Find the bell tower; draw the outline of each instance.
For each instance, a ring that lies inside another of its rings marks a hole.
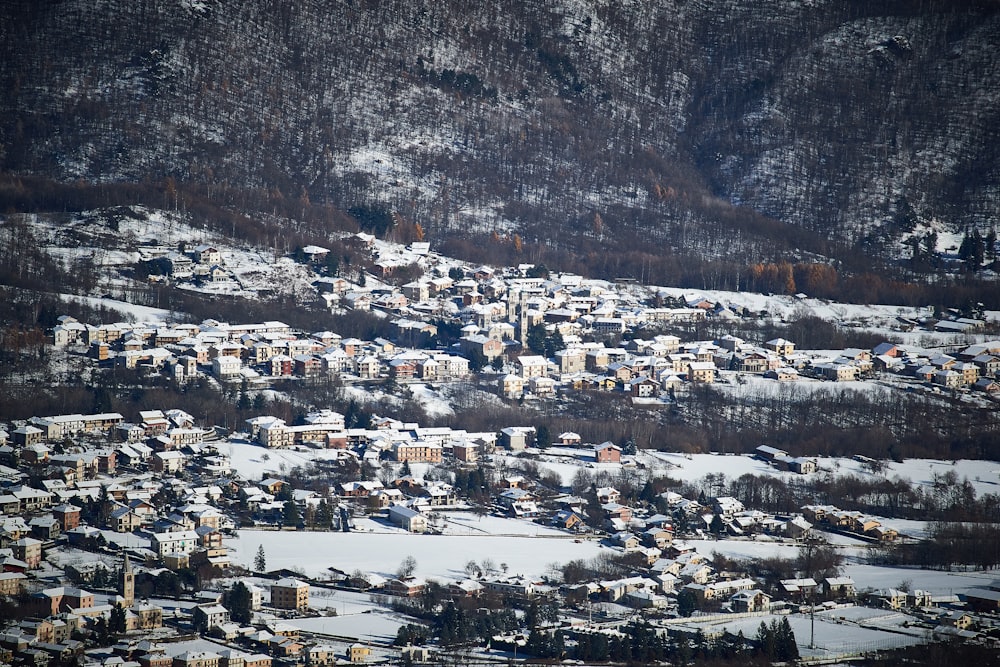
[[[125,554],[124,561],[119,580],[119,592],[123,600],[123,607],[130,608],[134,605],[135,582],[135,577],[128,554]]]

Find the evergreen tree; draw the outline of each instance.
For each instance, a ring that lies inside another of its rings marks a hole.
[[[614,662],[625,662],[629,660],[631,656],[631,648],[628,639],[624,637],[613,637],[609,642],[609,659]]]
[[[717,513],[713,515],[712,520],[710,524],[710,529],[711,533],[717,537],[722,534],[725,530],[725,525],[720,515]]]
[[[254,563],[254,567],[255,571],[260,572],[266,572],[266,557],[263,545],[259,545],[259,546],[255,556]]]
[[[767,660],[772,661],[776,658],[777,650],[775,633],[773,628],[769,628],[765,622],[761,621],[756,637],[760,653]]]
[[[249,410],[252,404],[247,392],[247,384],[245,379],[241,388],[237,404],[238,409],[242,411]]]
[[[680,616],[690,617],[697,608],[697,600],[694,593],[691,591],[683,588],[677,596],[677,611]]]
[[[539,608],[537,600],[532,600],[532,601],[525,615],[525,625],[528,629],[533,630],[537,627],[539,618]]]
[[[938,236],[936,232],[928,232],[923,238],[923,244],[927,255],[933,258],[937,255],[937,250]]]
[[[657,499],[657,494],[655,488],[651,482],[652,481],[647,480],[644,485],[638,496],[638,499],[644,502],[655,504]]]
[[[540,449],[546,449],[551,446],[552,442],[551,432],[548,426],[544,424],[540,424],[536,428],[535,446]]]
[[[301,518],[298,506],[293,499],[289,499],[285,501],[283,508],[283,526],[296,527],[299,525]]]
[[[678,665],[685,666],[689,664],[693,657],[693,651],[686,635],[682,634],[677,640],[676,647],[676,660]]]
[[[544,345],[544,353],[546,357],[553,357],[557,351],[564,349],[566,348],[561,332],[557,329],[555,329],[552,334],[546,337]]]
[[[565,642],[563,634],[558,631],[554,633],[552,648],[552,657],[562,659],[565,654]]]
[[[124,608],[121,603],[116,603],[115,607],[111,610],[110,616],[110,620],[108,624],[108,632],[114,635],[123,634],[125,633],[127,628],[126,621],[126,613]]]
[[[530,631],[525,649],[528,654],[541,658],[545,658],[549,657],[548,637],[547,633],[542,632],[536,627],[530,627]]]
[[[960,246],[959,251],[959,257],[965,263],[967,270],[974,271],[978,270],[981,266],[985,258],[986,248],[986,243],[977,229],[973,229],[971,233],[966,233]]]
[[[102,485],[99,495],[98,502],[98,526],[105,527],[112,511],[113,505],[106,485]]]
[[[775,629],[775,639],[776,659],[784,661],[798,660],[799,656],[798,649],[794,634],[787,617],[783,617],[780,623],[778,623]]]
[[[598,498],[595,484],[592,485],[586,497],[587,500],[585,522],[592,528],[601,528],[604,523],[604,511]]]
[[[525,341],[530,350],[536,354],[541,355],[545,355],[546,335],[546,331],[544,325],[538,324],[529,328]]]
[[[487,363],[487,358],[479,348],[471,348],[468,352],[466,356],[469,362],[469,369],[474,373],[478,373],[484,368]]]
[[[228,597],[228,607],[232,620],[237,623],[248,624],[252,621],[252,597],[250,591],[242,581],[238,581],[231,587]]]
[[[95,570],[90,584],[96,588],[103,588],[107,586],[109,582],[109,578],[108,571],[103,567],[97,567]]]
[[[109,641],[109,632],[107,620],[103,616],[99,616],[95,624],[94,633],[98,645],[107,645]]]
[[[326,499],[322,499],[317,506],[314,519],[315,527],[322,530],[329,530],[332,525],[333,515],[329,504]]]
[[[596,633],[592,639],[592,660],[603,662],[608,660],[609,656],[609,643],[608,636],[602,633]]]
[[[327,253],[325,265],[326,276],[333,277],[338,275],[340,262],[338,257],[333,253]]]

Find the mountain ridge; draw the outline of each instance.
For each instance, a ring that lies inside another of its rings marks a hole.
[[[717,1],[644,3],[584,2],[490,4],[386,2],[127,2],[69,0],[55,3],[14,3],[5,29],[2,80],[11,94],[0,102],[0,141],[5,172],[98,182],[182,180],[208,188],[237,185],[273,191],[275,197],[338,207],[377,204],[421,225],[434,237],[496,231],[559,247],[578,247],[625,235],[671,252],[746,263],[803,257],[803,241],[782,244],[773,228],[757,229],[752,219],[762,216],[809,231],[820,257],[827,240],[857,247],[878,256],[897,258],[915,220],[958,230],[994,226],[1000,185],[998,94],[1000,90],[999,3],[887,2],[861,7],[834,2]]]

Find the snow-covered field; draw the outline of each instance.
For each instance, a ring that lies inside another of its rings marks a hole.
[[[324,635],[355,638],[359,641],[389,644],[394,640],[401,625],[414,621],[404,616],[383,611],[367,613],[303,618],[294,619],[293,625],[304,631]]]
[[[555,528],[547,527],[527,520],[507,518],[488,515],[479,515],[467,512],[442,512],[447,521],[442,531],[447,535],[485,535],[508,536],[556,537],[565,538],[568,534]]]
[[[650,287],[649,289],[666,296],[681,298],[696,295],[734,307],[743,307],[756,312],[766,311],[771,317],[787,320],[815,317],[831,322],[855,325],[865,329],[892,331],[895,336],[899,334],[896,318],[901,317],[914,320],[934,315],[932,308],[874,304],[848,304],[807,297],[801,298],[789,295],[768,295],[759,293],[712,290],[695,290],[671,287]],[[924,331],[918,333],[928,340],[941,341],[937,344],[949,344],[955,338],[954,334],[936,334]],[[996,319],[998,314],[992,311],[985,314],[991,319]]]
[[[890,587],[897,587],[904,582],[910,582],[912,588],[925,590],[937,595],[959,594],[971,588],[982,587],[1000,577],[1000,570],[995,570],[972,572],[953,572],[907,568],[894,568],[854,563],[845,565],[844,574],[853,578],[859,590],[870,589],[875,590]]]
[[[717,475],[721,473],[729,480],[747,473],[772,475],[788,479],[800,478],[798,474],[779,471],[756,458],[748,455],[688,454],[657,452],[640,452],[640,460],[649,457],[669,467],[668,473],[670,477],[686,481],[695,481],[709,474]],[[990,460],[965,460],[949,461],[930,459],[906,459],[899,463],[889,461],[882,476],[888,479],[899,477],[927,487],[932,486],[934,474],[941,475],[954,471],[959,481],[968,478],[979,495],[986,493],[1000,493],[1000,461]],[[818,457],[819,474],[873,476],[864,463],[846,457]]]
[[[467,577],[464,571],[467,561],[491,559],[499,569],[506,564],[510,573],[538,577],[543,576],[551,564],[560,564],[576,559],[590,559],[607,549],[596,542],[585,541],[577,542],[569,537],[540,536],[420,535],[405,533],[320,533],[241,530],[238,538],[225,542],[232,550],[232,562],[251,567],[259,545],[263,545],[268,569],[299,568],[307,576],[323,578],[330,574],[328,568],[332,567],[348,573],[359,570],[393,577],[404,557],[411,556],[417,561],[416,576],[447,581],[459,580]]]
[[[909,628],[905,634],[902,624],[904,618],[899,618],[896,623],[883,628],[863,627],[856,623],[841,622],[838,617],[839,610],[826,614],[817,614],[815,626],[815,649],[810,648],[811,632],[809,616],[796,614],[785,616],[771,615],[753,616],[710,623],[690,623],[691,627],[701,627],[708,631],[715,632],[727,631],[734,634],[742,632],[745,637],[755,637],[761,621],[769,625],[773,621],[787,618],[796,638],[801,657],[823,657],[831,654],[852,653],[886,649],[925,643],[927,639],[926,630]],[[898,617],[903,615],[893,614]]]
[[[729,480],[745,474],[770,475],[788,480],[801,478],[797,474],[777,470],[760,459],[746,455],[688,454],[644,450],[636,457],[646,470],[629,469],[627,475],[658,474],[693,483],[708,475],[723,475]],[[967,460],[949,461],[929,459],[908,459],[901,462],[888,462],[883,476],[889,479],[899,477],[927,487],[932,486],[935,474],[941,476],[953,470],[959,480],[968,479],[978,494],[1000,493],[1000,462],[987,460]],[[217,443],[220,452],[230,457],[233,468],[246,479],[257,480],[293,467],[307,465],[310,461],[337,458],[337,450],[309,449],[266,449],[245,441],[232,440]],[[558,474],[564,486],[569,486],[580,471],[618,473],[623,469],[617,464],[596,464],[583,458],[572,457],[580,450],[553,448],[541,454],[538,460],[540,467]],[[846,457],[819,457],[819,474],[873,476],[864,464]],[[518,457],[501,457],[510,465],[516,462]]]
[[[799,474],[778,470],[752,455],[700,454],[641,450],[635,460],[644,466],[644,470],[628,470],[627,475],[657,474],[688,482],[696,482],[708,475],[724,475],[727,480],[735,479],[745,474],[768,475],[788,480],[803,479]],[[959,480],[968,479],[979,495],[987,493],[1000,493],[1000,461],[986,460],[965,460],[949,461],[930,459],[907,459],[901,462],[887,462],[885,471],[879,475],[888,479],[899,477],[927,487],[933,486],[935,474],[942,476],[953,470]],[[623,469],[617,464],[596,464],[583,458],[569,456],[575,451],[562,448],[552,448],[540,454],[538,461],[540,467],[558,474],[564,486],[570,485],[577,474],[582,470],[592,474],[601,471],[617,474]],[[817,457],[819,471],[815,474],[874,476],[864,463],[845,457]],[[517,457],[505,457],[509,466]]]
[[[79,296],[75,295],[61,294],[61,298],[65,301],[73,301],[86,304],[93,307],[103,307],[117,311],[137,322],[161,323],[178,320],[176,314],[169,310],[133,304],[127,302],[109,298]]]
[[[334,459],[338,456],[338,449],[268,449],[243,440],[229,440],[215,443],[221,454],[229,456],[232,468],[246,480],[257,481],[295,467],[308,465],[311,461]]]
[[[873,380],[862,380],[845,383],[836,383],[812,378],[800,377],[796,381],[782,382],[760,376],[724,371],[720,374],[720,381],[714,384],[716,389],[734,398],[753,398],[785,396],[792,399],[818,393],[837,394],[841,392],[862,393],[871,396],[872,392],[890,392],[891,388],[880,382]]]
[[[838,549],[845,558],[843,575],[853,578],[859,591],[898,587],[905,582],[909,582],[909,588],[925,590],[937,595],[959,594],[969,589],[983,586],[1000,577],[1000,570],[972,572],[953,572],[907,568],[897,568],[868,565],[864,563],[867,545],[858,543],[843,545],[838,543]],[[798,556],[800,547],[793,544],[758,540],[686,540],[700,553],[709,555],[713,552],[732,558],[746,559],[772,557],[791,559]]]
[[[426,414],[430,417],[437,417],[453,415],[454,411],[449,402],[437,392],[432,390],[425,384],[416,383],[406,385],[412,394],[414,399],[421,404]]]

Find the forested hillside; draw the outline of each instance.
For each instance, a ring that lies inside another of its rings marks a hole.
[[[38,175],[64,182],[139,183],[163,193],[162,205],[184,206],[178,190],[240,208],[235,192],[253,192],[254,209],[307,217],[317,205],[341,212],[360,205],[391,212],[439,241],[493,233],[497,252],[528,246],[529,259],[554,262],[565,252],[605,273],[663,280],[700,276],[706,286],[738,287],[747,277],[731,267],[834,260],[840,270],[862,270],[874,258],[914,257],[907,271],[935,268],[918,262],[925,233],[992,229],[1000,199],[1000,3],[939,0],[869,2],[760,0],[489,2],[352,1],[70,0],[51,2],[7,2],[0,28],[0,163],[8,176]],[[656,263],[637,257],[636,248],[655,250]],[[7,189],[4,208],[19,210]]]

